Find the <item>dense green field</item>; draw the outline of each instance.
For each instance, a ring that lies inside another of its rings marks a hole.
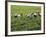
[[[37,15],[35,18],[34,15],[31,19],[26,16],[27,15],[33,13],[41,12],[41,7],[39,6],[18,6],[12,5],[11,8],[11,31],[27,31],[36,30],[40,30],[41,28],[41,16]],[[22,16],[16,17],[15,17],[15,14],[20,14]]]

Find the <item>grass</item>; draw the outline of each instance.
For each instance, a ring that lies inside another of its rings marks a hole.
[[[22,14],[23,16],[18,17],[12,16],[11,17],[11,31],[27,31],[36,30],[40,30],[41,28],[41,16],[33,17],[32,19],[28,18],[26,17],[28,16],[24,16],[26,15],[37,12],[41,12],[41,7],[39,6],[18,6],[12,5],[11,8],[11,15],[18,14]]]

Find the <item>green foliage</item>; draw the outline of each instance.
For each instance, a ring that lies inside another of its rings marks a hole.
[[[22,14],[20,13],[24,14],[27,14],[37,12],[41,12],[41,7],[39,6],[20,6],[12,5],[11,8],[11,13],[13,14],[17,13],[18,14]]]
[[[32,19],[28,18],[26,17],[28,16],[25,16],[26,13],[27,15],[31,13],[37,12],[37,11],[41,12],[41,8],[38,6],[18,6],[12,5],[11,8],[11,15],[14,14],[18,13],[16,14],[22,14],[23,15],[24,14],[24,16],[14,17],[16,16],[11,16],[11,31],[27,31],[36,30],[40,30],[41,28],[41,16],[38,15],[37,17],[32,16],[34,17]],[[29,10],[30,10],[30,11],[29,12]]]

